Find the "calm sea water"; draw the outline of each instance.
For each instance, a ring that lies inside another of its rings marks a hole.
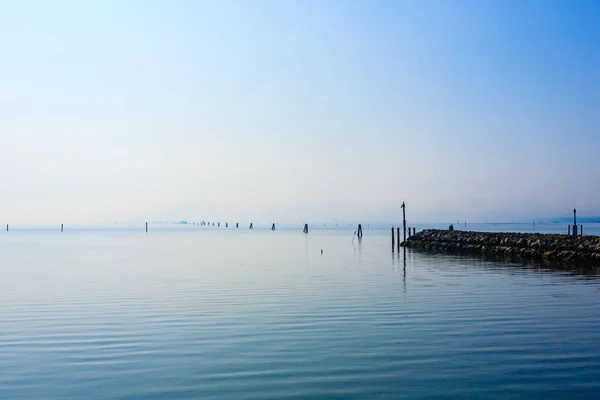
[[[147,233],[131,231],[14,231],[0,233],[0,399],[50,399],[71,398],[104,399],[223,398],[261,399],[266,398],[328,399],[335,398],[597,398],[600,388],[600,277],[464,258],[392,250],[388,230],[366,230],[362,242],[352,238],[354,228],[302,232],[295,230],[158,230]]]

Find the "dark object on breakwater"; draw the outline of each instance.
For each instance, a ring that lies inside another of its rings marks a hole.
[[[451,224],[449,227],[449,231],[454,231],[454,226]]]
[[[552,262],[583,263],[589,263],[600,264],[600,236],[575,236],[551,234],[507,233],[437,230],[424,230],[413,236],[401,244],[405,247],[459,254],[474,254],[499,257],[540,260]]]
[[[357,236],[360,240],[363,236],[362,228],[361,224],[358,224]]]
[[[308,232],[308,224],[305,224],[304,226],[303,233],[307,234]]]
[[[578,236],[578,232],[579,234],[579,236],[583,236],[583,225],[577,225],[576,214],[576,209],[573,210],[574,216],[574,222],[573,227],[572,236]],[[568,228],[568,235],[571,235],[571,225],[569,225]]]

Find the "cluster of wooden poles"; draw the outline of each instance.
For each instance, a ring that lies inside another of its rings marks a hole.
[[[392,248],[396,247],[394,246],[400,247],[401,243],[402,243],[400,239],[400,227],[395,228],[393,226],[391,229]],[[404,234],[404,240],[402,241],[406,241],[407,237],[409,238],[414,235],[416,235],[416,228],[414,227],[409,227],[408,226],[407,231],[405,227]],[[397,236],[395,236],[395,229],[397,233]]]

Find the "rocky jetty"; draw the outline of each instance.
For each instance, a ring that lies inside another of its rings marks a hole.
[[[448,230],[424,230],[409,238],[400,245],[411,248],[458,254],[471,254],[489,256],[496,258],[516,258],[530,260],[540,260],[559,263],[587,263],[600,264],[600,236],[573,236],[553,234],[500,233]]]

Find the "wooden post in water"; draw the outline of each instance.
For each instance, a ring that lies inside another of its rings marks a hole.
[[[358,224],[357,236],[360,240],[363,236],[362,228],[361,224]]]
[[[305,224],[304,226],[303,233],[307,234],[308,232],[308,224]]]
[[[406,225],[405,208],[405,204],[403,201],[401,208],[402,206],[403,212],[403,231],[404,229],[403,241],[406,241]]]
[[[9,229],[9,224],[6,224],[6,230],[8,233]]]
[[[398,226],[397,231],[397,247],[400,247],[400,229]]]
[[[147,234],[148,230],[148,222],[146,222],[145,225],[145,231]]]
[[[568,228],[568,236],[572,235],[571,234],[571,226],[569,223]]]
[[[239,228],[239,223],[236,223],[236,228]]]
[[[253,223],[250,223],[249,229],[253,229]]]
[[[392,246],[392,250],[394,247],[394,227],[392,227],[391,230]]]
[[[276,230],[275,226],[275,222],[274,224],[273,222],[271,230],[273,231]]]
[[[417,228],[413,227],[413,236],[416,235],[416,229]]]
[[[61,224],[61,232],[65,231],[64,230],[64,224]]]

